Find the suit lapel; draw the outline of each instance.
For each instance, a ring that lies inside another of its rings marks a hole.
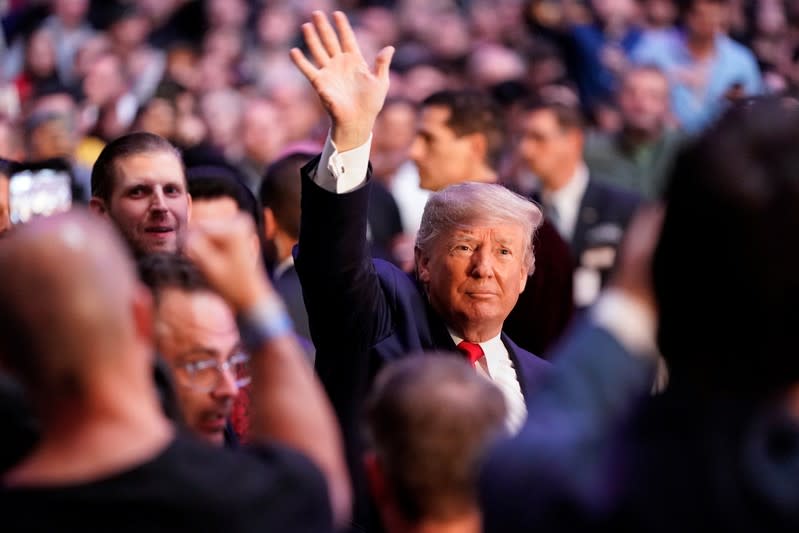
[[[574,255],[579,264],[580,256],[586,242],[586,235],[590,227],[594,225],[598,221],[599,217],[600,192],[590,177],[584,194],[580,202],[577,218],[571,244]]]
[[[517,379],[519,383],[521,392],[526,402],[528,397],[527,384],[523,368],[518,355],[519,351],[519,347],[503,332],[501,335],[501,339],[507,350],[510,358],[513,364]]]

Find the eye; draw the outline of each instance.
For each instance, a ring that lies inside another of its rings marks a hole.
[[[178,186],[173,184],[169,184],[164,187],[164,193],[169,195],[172,196],[176,196],[182,194],[182,188]]]
[[[503,248],[499,250],[500,255],[510,255],[512,254],[511,250],[510,250],[506,248]]]
[[[144,196],[147,192],[147,188],[143,186],[135,186],[128,191],[128,196],[134,198],[139,198]]]

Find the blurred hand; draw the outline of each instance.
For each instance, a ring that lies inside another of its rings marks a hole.
[[[249,216],[239,212],[235,217],[221,221],[207,221],[190,229],[185,247],[186,253],[195,263],[213,288],[238,312],[246,312],[263,299],[271,296],[273,290],[263,271],[260,262],[253,259],[253,237],[255,233],[255,227]]]
[[[383,105],[389,86],[389,67],[394,51],[393,47],[383,48],[377,55],[374,70],[370,70],[360,50],[353,31],[346,16],[340,10],[332,13],[338,35],[322,12],[314,11],[311,23],[302,24],[303,36],[314,63],[307,59],[299,49],[293,48],[290,53],[292,61],[311,83],[332,120],[331,138],[339,151],[346,151],[361,145],[368,140],[375,120]]]
[[[654,204],[643,207],[637,212],[626,231],[620,249],[614,273],[609,281],[609,288],[613,288],[623,291],[629,296],[648,307],[654,314],[658,313],[652,283],[652,260],[659,237],[665,210],[664,206],[660,204]]]

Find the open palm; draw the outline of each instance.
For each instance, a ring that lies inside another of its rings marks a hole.
[[[313,62],[298,49],[291,49],[291,59],[313,86],[333,121],[333,139],[339,150],[343,151],[358,146],[367,140],[375,120],[384,103],[389,85],[389,68],[394,49],[389,46],[380,51],[376,59],[374,69],[370,69],[359,48],[353,31],[345,15],[341,12],[334,12],[333,17],[338,33],[333,29],[324,13],[313,12],[311,23],[302,24],[302,32]]]

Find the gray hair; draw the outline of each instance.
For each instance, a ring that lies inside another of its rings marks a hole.
[[[505,223],[518,224],[523,230],[527,244],[523,260],[528,269],[528,274],[532,275],[535,263],[533,247],[533,238],[543,219],[542,212],[536,204],[498,184],[474,183],[464,183],[450,186],[431,195],[425,205],[420,228],[417,234],[415,246],[424,256],[429,256],[439,238],[458,229],[469,227],[479,223]]]

